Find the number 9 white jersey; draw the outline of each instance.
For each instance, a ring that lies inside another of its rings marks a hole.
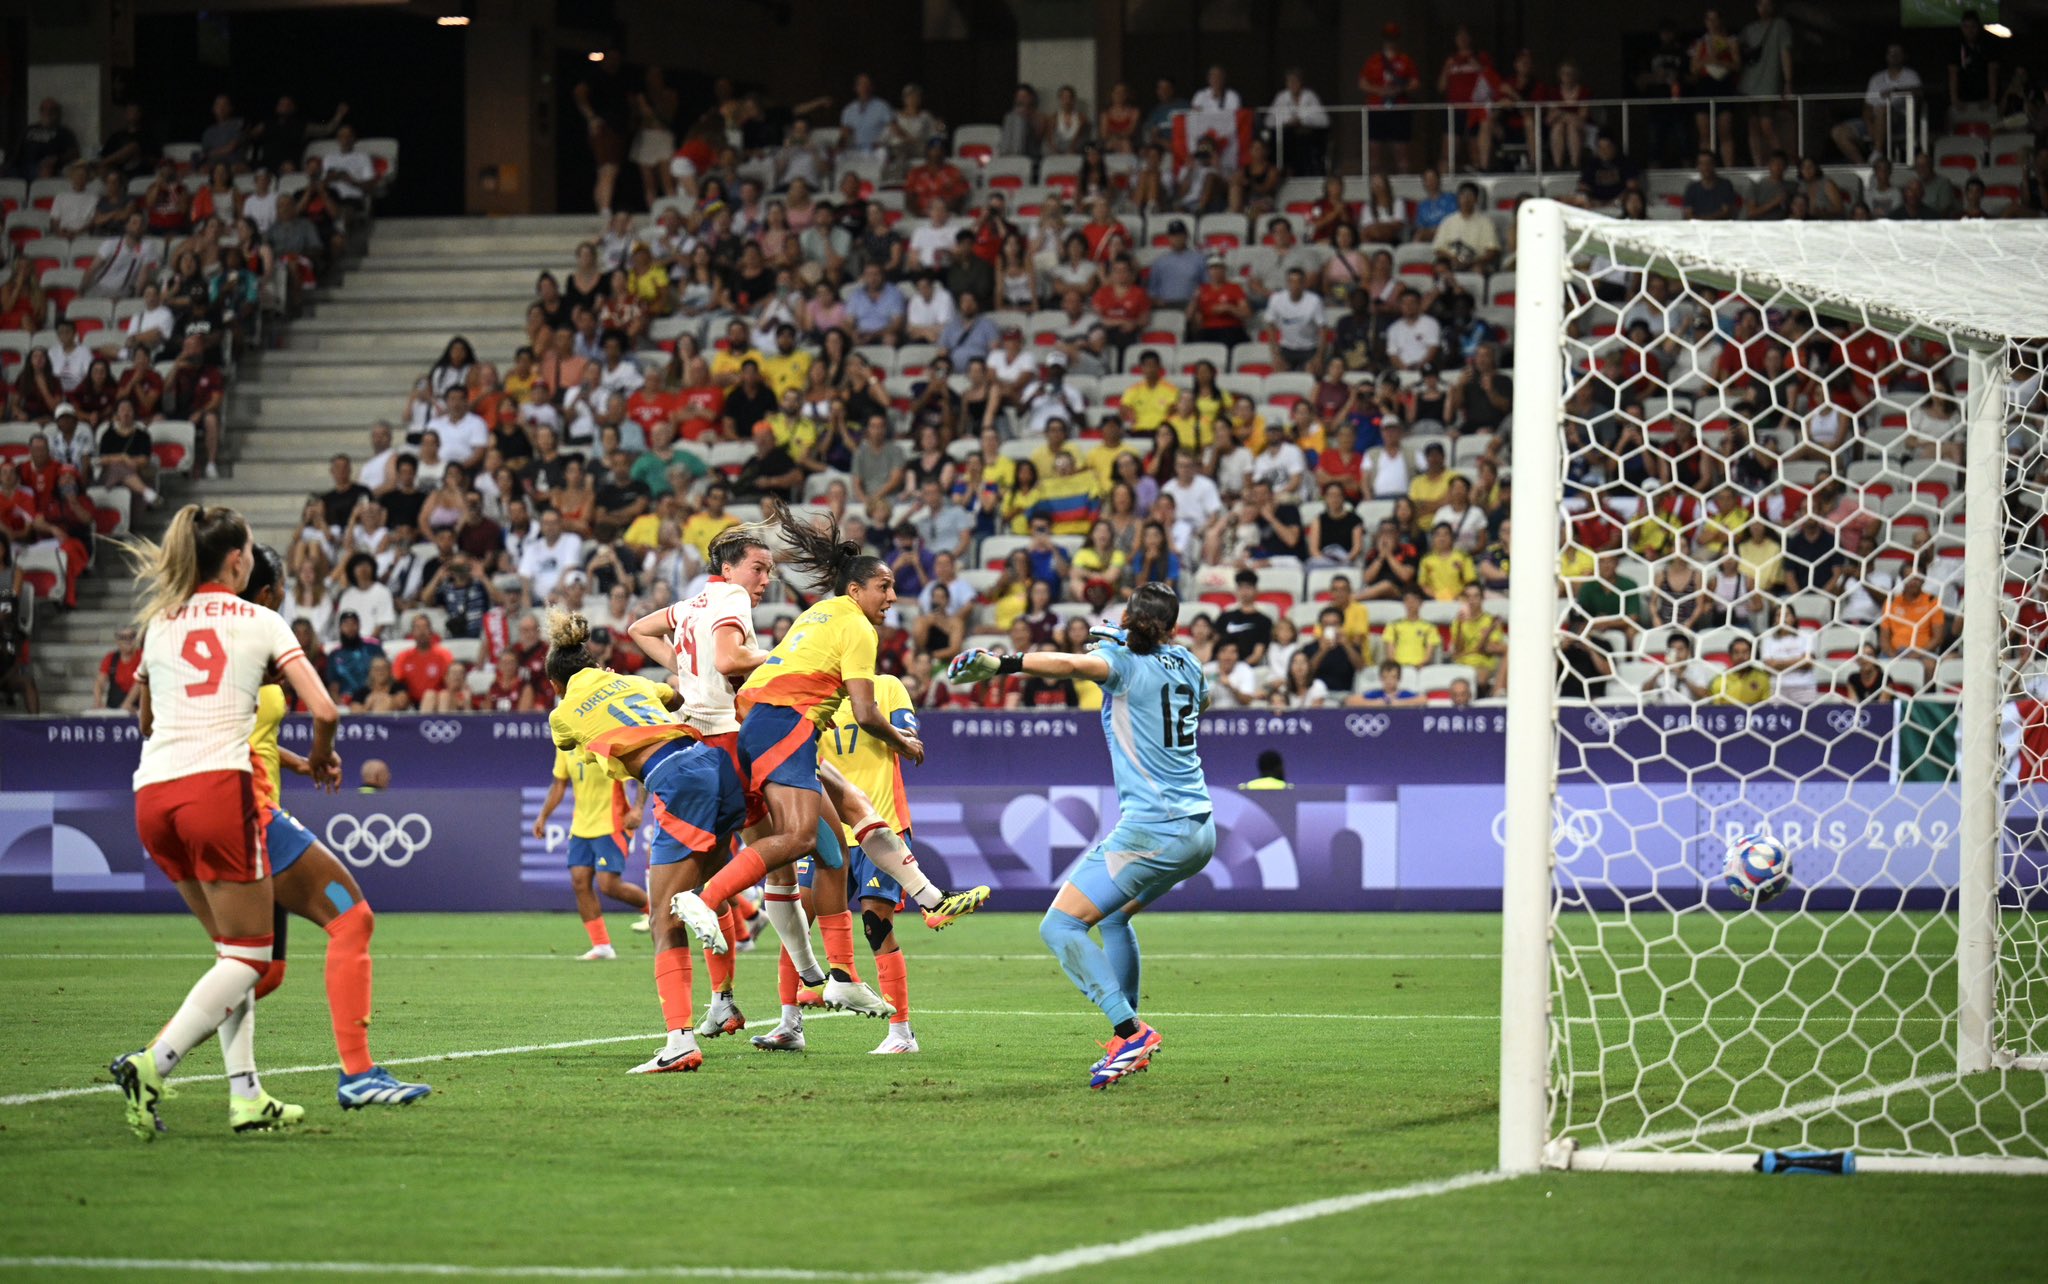
[[[273,661],[281,668],[303,654],[289,627],[276,612],[245,600],[214,585],[195,593],[185,604],[149,621],[142,645],[140,672],[149,685],[152,725],[133,778],[134,787],[222,770],[251,771],[249,740],[255,722],[259,688]]]
[[[736,624],[747,647],[758,646],[753,620],[753,603],[745,589],[714,576],[702,593],[668,607],[667,618],[676,655],[673,686],[682,698],[680,713],[687,724],[705,736],[736,733],[740,726],[735,710],[735,684],[715,669],[716,633],[720,627]]]

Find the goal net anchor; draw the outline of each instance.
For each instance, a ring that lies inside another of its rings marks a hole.
[[[1533,199],[1518,210],[1512,465],[1514,473],[1503,917],[1500,1167],[1508,1171],[1756,1171],[1762,1154],[1852,1154],[1855,1172],[2048,1173],[2048,578],[2042,572],[2047,505],[2048,227],[2028,223],[1720,224],[1614,220]],[[1768,832],[1793,852],[1793,886],[1767,908],[1745,909],[1720,887],[1720,855],[1734,833]],[[1882,654],[1860,654],[1883,627]]]

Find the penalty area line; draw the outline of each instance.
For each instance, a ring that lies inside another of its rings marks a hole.
[[[588,1280],[683,1279],[844,1282],[913,1280],[921,1277],[905,1272],[855,1272],[793,1268],[763,1268],[664,1266],[654,1267],[496,1266],[449,1263],[393,1263],[341,1261],[270,1261],[227,1259],[134,1259],[98,1257],[0,1256],[0,1270],[25,1269],[237,1275],[248,1274],[398,1276]]]
[[[1450,1178],[1340,1196],[1146,1234],[1128,1240],[1078,1247],[968,1271],[928,1277],[932,1284],[1002,1284],[1097,1267],[1106,1262],[1134,1258],[1167,1250],[1348,1213],[1376,1205],[1428,1198],[1512,1180],[1512,1174],[1482,1169]]]

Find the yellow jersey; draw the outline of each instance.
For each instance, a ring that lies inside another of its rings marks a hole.
[[[802,458],[810,453],[819,440],[820,432],[818,424],[810,417],[788,415],[778,411],[764,417],[761,422],[771,428],[778,446],[784,449],[794,458]]]
[[[1408,495],[1420,510],[1431,511],[1446,499],[1450,483],[1458,475],[1447,470],[1434,478],[1426,473],[1419,474],[1411,480]],[[1418,524],[1417,534],[1427,534],[1431,524],[1431,517],[1421,517]]]
[[[624,789],[588,752],[558,748],[554,751],[553,778],[568,783],[573,796],[574,806],[570,833],[572,837],[593,838],[611,836],[615,831],[615,814]]]
[[[1088,467],[1096,476],[1101,492],[1107,495],[1113,485],[1115,478],[1116,461],[1120,456],[1128,454],[1142,463],[1142,455],[1127,440],[1113,447],[1105,443],[1099,443],[1087,450],[1085,461]]]
[[[1753,665],[1745,668],[1724,672],[1715,678],[1711,687],[1711,698],[1715,704],[1748,706],[1759,704],[1769,699],[1773,689],[1773,680],[1768,672]]]
[[[819,740],[819,758],[836,766],[849,782],[867,796],[883,820],[898,834],[909,832],[911,821],[900,760],[891,745],[866,732],[855,723],[851,705],[844,702]],[[874,679],[875,697],[882,715],[898,730],[915,736],[919,730],[914,706],[901,681],[893,675],[879,675]],[[857,841],[851,826],[844,826],[844,838],[849,847]]]
[[[1456,601],[1466,586],[1477,581],[1476,569],[1470,555],[1461,550],[1454,550],[1447,554],[1428,553],[1422,557],[1418,569],[1418,581],[1425,595],[1439,601]]]
[[[281,684],[267,683],[260,686],[257,693],[255,724],[249,742],[254,769],[253,782],[259,803],[277,807],[281,801],[281,758],[279,746],[279,731],[287,709],[287,700]]]
[[[719,535],[731,527],[739,524],[738,519],[729,514],[713,516],[700,511],[687,518],[681,533],[683,542],[692,546],[708,560],[708,545]]]
[[[764,377],[779,397],[792,389],[802,393],[806,388],[813,359],[813,353],[800,349],[787,354],[778,352],[757,356]]]
[[[797,618],[766,660],[752,672],[737,694],[737,706],[742,718],[754,703],[789,707],[806,716],[820,732],[830,726],[843,700],[846,680],[874,679],[878,640],[877,631],[850,597],[843,595],[819,603]]]
[[[678,698],[671,687],[641,677],[592,668],[581,671],[572,678],[560,703],[548,715],[554,745],[561,750],[582,750],[602,767],[605,774],[614,781],[634,778],[619,759],[644,746],[695,736],[668,703]]]
[[[1163,377],[1155,387],[1141,381],[1123,390],[1120,396],[1120,405],[1131,412],[1134,431],[1149,436],[1167,419],[1179,398],[1179,388]]]
[[[1382,636],[1387,657],[1404,666],[1415,667],[1429,663],[1433,651],[1441,642],[1441,635],[1437,626],[1422,619],[1408,619],[1404,617],[1391,622],[1384,627]]]

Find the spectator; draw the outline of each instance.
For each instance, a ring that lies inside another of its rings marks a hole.
[[[1889,173],[1889,154],[1893,140],[1903,132],[1907,99],[1923,97],[1923,83],[1916,71],[1906,65],[1905,47],[1896,41],[1887,45],[1884,66],[1869,78],[1860,116],[1835,125],[1830,135],[1836,146],[1853,164],[1883,161]],[[1866,202],[1878,217],[1887,212],[1866,195]]]
[[[1416,62],[1399,47],[1402,30],[1397,22],[1383,24],[1381,48],[1365,60],[1357,82],[1369,107],[1391,107],[1397,110],[1368,113],[1367,131],[1370,144],[1371,172],[1413,172],[1414,162],[1411,145],[1413,118],[1407,111],[1397,109],[1414,101],[1413,94],[1421,85]]]
[[[1438,222],[1432,241],[1437,259],[1446,260],[1460,271],[1491,272],[1499,262],[1502,250],[1498,235],[1491,218],[1479,208],[1481,194],[1477,184],[1460,183],[1456,199],[1456,210]]]
[[[1788,21],[1776,13],[1775,0],[1756,0],[1756,18],[1740,31],[1741,70],[1736,82],[1739,91],[1744,97],[1783,101],[1793,94],[1793,56],[1794,34]],[[1751,164],[1759,164],[1781,148],[1779,110],[1774,101],[1745,104]]]
[[[1712,702],[1722,705],[1754,706],[1771,698],[1774,686],[1771,672],[1753,661],[1754,647],[1747,638],[1739,638],[1730,643],[1728,668],[1715,678],[1711,688]]]
[[[1120,256],[1111,264],[1109,282],[1097,291],[1092,301],[1093,310],[1107,331],[1110,344],[1121,352],[1137,341],[1150,323],[1153,303],[1145,289],[1136,283],[1134,264],[1128,256]]]
[[[542,599],[550,597],[565,573],[581,565],[585,544],[581,536],[565,530],[561,513],[552,507],[541,513],[539,538],[527,541],[519,557],[519,574],[531,584],[534,595]]]
[[[425,709],[429,695],[440,688],[448,671],[455,663],[452,654],[435,635],[429,617],[422,613],[413,615],[409,628],[411,646],[402,648],[390,662],[393,677],[402,685],[414,705]]]
[[[960,208],[969,202],[972,190],[960,170],[946,159],[945,146],[941,138],[933,137],[924,144],[924,162],[910,170],[903,181],[906,200],[910,212],[921,215],[929,213],[933,200],[943,200],[949,208]]]
[[[1921,189],[1921,197],[1932,217],[1945,219],[1954,217],[1960,211],[1960,196],[1954,183],[1935,168],[1931,150],[1923,150],[1915,157],[1913,173]]]
[[[116,636],[116,648],[105,655],[98,668],[94,684],[92,708],[133,710],[139,702],[140,690],[136,677],[141,659],[140,639],[137,630],[131,625],[120,628]]]
[[[1505,663],[1507,644],[1504,622],[1485,610],[1483,593],[1478,584],[1468,584],[1461,593],[1458,614],[1450,624],[1448,653],[1454,663],[1464,664],[1473,668],[1485,693],[1496,698],[1505,696],[1507,676]]]
[[[1265,324],[1275,332],[1272,349],[1276,362],[1289,371],[1311,369],[1318,367],[1326,352],[1326,317],[1321,296],[1306,289],[1307,274],[1299,267],[1287,270],[1285,290],[1268,298],[1265,309]]]
[[[1155,104],[1145,116],[1139,130],[1139,143],[1159,143],[1171,137],[1173,116],[1190,108],[1189,100],[1180,96],[1173,81],[1162,76],[1155,83]]]
[[[1621,153],[1618,142],[1612,135],[1603,132],[1596,141],[1593,154],[1585,160],[1571,203],[1587,208],[1605,210],[1618,207],[1627,192],[1641,192],[1640,169],[1633,161]]]
[[[354,703],[369,695],[372,663],[388,664],[383,648],[375,639],[364,635],[361,620],[356,611],[345,609],[338,613],[339,637],[327,649],[328,684],[336,699]]]
[[[1472,164],[1482,172],[1491,168],[1494,131],[1492,113],[1483,106],[1500,98],[1503,83],[1488,54],[1475,50],[1469,25],[1460,22],[1453,32],[1453,48],[1440,69],[1436,87],[1445,102],[1457,104],[1480,104],[1461,114],[1460,135],[1470,140]]]
[[[29,181],[56,176],[81,155],[76,135],[62,121],[62,108],[55,98],[46,97],[38,104],[36,121],[26,127],[16,145],[7,155],[12,164],[11,172],[17,177]]]
[[[1304,74],[1299,67],[1288,67],[1283,75],[1283,86],[1268,109],[1267,120],[1276,137],[1282,168],[1288,173],[1306,176],[1321,175],[1327,164],[1330,116],[1315,90],[1306,86]]]
[[[1012,107],[1001,122],[997,151],[1000,155],[1025,157],[1035,160],[1040,156],[1044,144],[1045,122],[1039,111],[1037,91],[1030,84],[1019,84],[1014,91]]]
[[[1345,703],[1367,707],[1418,707],[1428,703],[1423,695],[1407,689],[1403,685],[1403,666],[1396,661],[1388,660],[1379,664],[1378,673],[1380,685],[1376,688],[1349,698]]]
[[[1272,621],[1270,616],[1257,605],[1259,578],[1255,571],[1241,570],[1234,575],[1235,603],[1216,617],[1215,623],[1221,640],[1235,645],[1246,663],[1257,667],[1265,662],[1267,648],[1272,639]]]
[[[1184,220],[1174,219],[1167,226],[1168,245],[1146,271],[1145,290],[1153,304],[1177,309],[1186,307],[1193,299],[1205,276],[1207,261],[1201,251],[1191,248],[1189,227]]]
[[[1431,528],[1430,551],[1422,556],[1418,570],[1418,582],[1421,590],[1436,602],[1457,601],[1467,585],[1477,582],[1477,570],[1469,554],[1455,547],[1452,527],[1440,523]]]
[[[1252,665],[1243,659],[1238,644],[1226,638],[1216,642],[1213,659],[1205,667],[1209,679],[1208,690],[1213,707],[1224,709],[1248,707],[1258,703],[1261,688],[1258,677]]]
[[[1737,218],[1741,210],[1742,201],[1733,184],[1719,174],[1716,157],[1712,151],[1704,148],[1698,153],[1698,176],[1684,188],[1681,198],[1681,207],[1686,218],[1711,221]],[[1732,137],[1728,144],[1732,150]]]
[[[216,95],[212,105],[212,122],[201,133],[199,162],[209,167],[223,164],[238,172],[244,169],[248,158],[247,137],[243,120],[235,115],[232,103],[227,94]]]
[[[1957,108],[1993,104],[1999,101],[1999,65],[1994,52],[1986,39],[1984,25],[1975,9],[1966,9],[1961,13],[1958,25],[1959,38],[1956,52],[1948,68],[1949,99],[1952,125]]]
[[[1739,42],[1725,30],[1720,12],[1710,8],[1704,14],[1705,31],[1690,47],[1685,96],[1701,99],[1734,96],[1736,78],[1742,67],[1743,50]],[[1736,163],[1736,131],[1726,107],[1711,113],[1703,106],[1693,111],[1698,148],[1711,151],[1718,145],[1720,162],[1731,167]]]
[[[1939,599],[1924,591],[1924,576],[1915,569],[1905,575],[1896,592],[1887,601],[1878,624],[1881,654],[1888,658],[1906,656],[1928,659],[1946,648],[1948,636],[1947,618]]]
[[[855,75],[852,98],[842,109],[839,120],[844,133],[844,145],[859,153],[872,154],[883,146],[895,114],[888,104],[875,94],[871,77],[865,72]]]

